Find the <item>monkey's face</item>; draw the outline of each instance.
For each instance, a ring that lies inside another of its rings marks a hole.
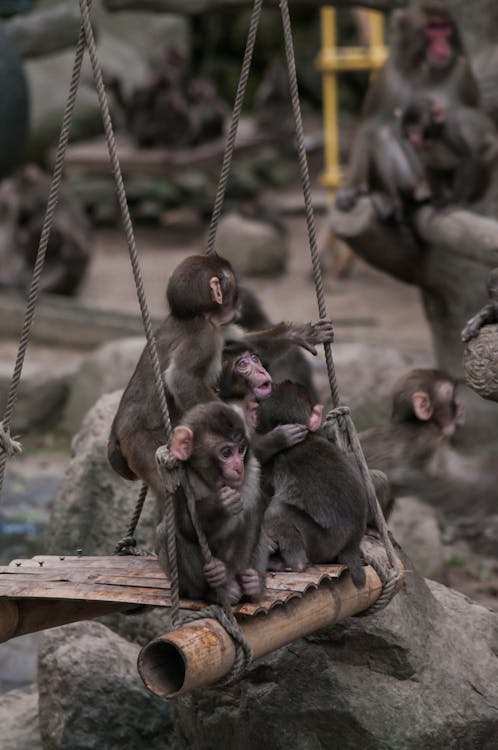
[[[234,361],[233,370],[234,374],[242,379],[258,402],[269,397],[272,391],[272,380],[270,374],[263,366],[260,359],[254,352],[247,351],[242,354]]]
[[[244,461],[247,450],[247,443],[244,441],[233,442],[229,441],[220,441],[216,449],[216,456],[220,472],[221,480],[221,484],[234,489],[239,489],[243,483],[245,471],[245,465]]]
[[[454,24],[449,16],[435,14],[430,16],[423,28],[423,32],[426,40],[426,57],[427,61],[431,67],[437,70],[446,70],[452,66],[456,56],[455,51],[455,28]]]

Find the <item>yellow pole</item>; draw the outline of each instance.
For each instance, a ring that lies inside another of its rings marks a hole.
[[[336,29],[336,12],[334,8],[324,6],[321,10],[322,54],[320,65],[323,71],[323,96],[324,140],[325,172],[322,177],[322,183],[328,187],[335,189],[340,183],[342,177],[341,173],[339,155],[338,108],[338,79],[337,70],[333,67],[325,66],[325,57],[330,53],[335,53],[337,48]]]

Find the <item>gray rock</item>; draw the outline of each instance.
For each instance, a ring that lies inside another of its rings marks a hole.
[[[196,691],[191,702],[177,705],[178,721],[186,747],[202,750],[215,747],[230,747],[246,750],[269,746],[276,750],[359,750],[464,750],[468,748],[496,750],[498,731],[498,615],[474,604],[465,597],[438,584],[424,581],[414,573],[408,573],[405,589],[380,613],[364,618],[352,618],[343,624],[298,641],[256,662],[243,680],[223,690],[215,688]]]
[[[25,689],[13,690],[0,695],[0,710],[1,744],[2,750],[42,750],[42,745],[38,720],[38,692],[35,685]]]
[[[72,455],[59,492],[54,502],[48,527],[50,534],[47,541],[47,554],[75,554],[76,549],[82,549],[85,555],[112,555],[117,542],[124,537],[135,507],[141,483],[124,480],[111,469],[107,459],[107,442],[110,429],[121,395],[119,391],[101,397],[87,415],[81,429],[72,442]],[[127,617],[119,615],[109,616],[105,620],[114,630],[130,640],[134,640],[142,644],[166,630],[167,614],[162,608]],[[155,504],[154,497],[150,494],[147,499],[137,528],[136,537],[138,549],[142,551],[152,550],[153,542]]]
[[[167,750],[171,745],[172,729],[169,704],[148,691],[139,677],[136,666],[139,647],[126,641],[101,624],[93,622],[81,622],[46,631],[39,650],[39,704],[40,728],[44,750],[88,750],[95,748],[110,750],[135,750],[139,748]]]
[[[74,360],[66,359],[56,364],[52,363],[47,368],[47,363],[42,361],[29,360],[25,362],[19,393],[13,420],[12,433],[28,431],[34,427],[47,426],[52,425],[60,416],[64,403],[69,391],[69,384],[77,368]],[[12,375],[12,368],[10,364],[0,362],[0,402],[5,403]]]
[[[73,435],[80,429],[83,418],[100,396],[125,387],[133,372],[145,344],[145,339],[140,337],[132,337],[125,339],[120,339],[103,345],[87,356],[71,384],[70,393],[65,406],[62,422],[62,427],[67,434]]]
[[[436,511],[428,504],[415,497],[398,497],[395,502],[393,511],[389,519],[389,528],[409,558],[417,572],[424,577],[442,581],[444,576],[444,562],[445,556],[440,534],[440,530]]]
[[[218,253],[229,260],[238,274],[242,275],[270,275],[280,273],[285,270],[288,258],[288,248],[286,239],[276,227],[269,223],[246,218],[231,212],[220,221],[217,234],[216,249]]]
[[[71,2],[61,2],[54,7],[16,16],[6,24],[6,30],[8,37],[12,40],[19,52],[24,58],[37,57],[48,54],[69,47],[75,48],[81,23],[81,18],[78,6]]]

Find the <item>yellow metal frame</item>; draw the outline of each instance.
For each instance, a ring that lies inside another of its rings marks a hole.
[[[380,12],[368,11],[370,32],[369,45],[365,47],[337,47],[336,10],[329,6],[321,8],[321,37],[322,47],[316,64],[323,76],[323,103],[325,171],[321,177],[321,183],[333,192],[339,186],[342,176],[339,160],[338,95],[338,73],[345,71],[368,70],[374,72],[382,66],[387,57],[387,49],[383,42],[384,36],[384,17]]]

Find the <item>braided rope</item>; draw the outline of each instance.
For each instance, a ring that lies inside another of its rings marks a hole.
[[[85,34],[82,26],[79,33],[68,94],[56,154],[54,166],[45,215],[28,295],[27,304],[14,368],[7,399],[2,425],[2,434],[5,438],[0,444],[0,497],[1,497],[7,459],[13,452],[19,452],[12,444],[10,437],[10,424],[15,405],[17,400],[21,376],[41,286],[41,276],[44,266],[50,234],[58,201],[64,163],[76,98],[80,79],[81,69],[85,46]]]
[[[148,486],[143,482],[136,503],[135,508],[126,533],[124,537],[118,541],[115,547],[114,554],[125,555],[134,553],[136,546],[135,532],[144,506],[148,491]]]
[[[251,67],[256,35],[259,24],[262,6],[262,0],[254,0],[242,66],[233,109],[231,121],[225,144],[225,148],[218,186],[208,232],[208,236],[205,253],[209,255],[215,252],[214,247],[218,225],[222,210],[233,157],[235,142],[248,79]]]
[[[90,0],[79,0],[80,10],[82,16],[84,31],[104,126],[105,135],[115,182],[122,222],[126,236],[131,264],[147,342],[162,418],[168,443],[171,436],[171,423],[157,349],[143,284],[143,279],[139,263],[134,234],[126,196],[108,104],[90,16]],[[180,607],[179,602],[180,598],[178,580],[176,556],[176,539],[172,499],[169,495],[165,507],[165,518],[167,525],[167,540],[168,554],[172,568],[171,586],[172,618],[178,619]],[[144,491],[142,487],[137,504],[136,512]]]
[[[363,553],[364,561],[373,568],[379,577],[382,583],[382,590],[377,600],[368,608],[362,612],[356,613],[355,617],[362,617],[372,615],[386,607],[395,595],[397,591],[399,576],[398,572],[392,568],[388,570],[379,560],[376,556]]]
[[[298,88],[291,24],[288,5],[288,0],[279,0],[284,34],[286,56],[293,114],[295,123],[296,139],[304,201],[314,281],[320,318],[327,317],[322,274],[320,264],[316,229],[312,204],[311,185],[308,167]],[[399,578],[398,564],[391,541],[388,536],[386,523],[378,502],[373,484],[354,425],[348,408],[339,405],[339,396],[331,345],[324,344],[325,357],[333,407],[337,409],[331,413],[331,419],[342,419],[341,430],[355,456],[368,496],[368,501],[385,547],[391,567],[396,571],[395,577]]]

